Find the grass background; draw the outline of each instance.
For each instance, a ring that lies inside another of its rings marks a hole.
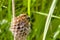
[[[53,0],[31,0],[30,7],[31,21],[32,26],[32,30],[30,34],[27,39],[30,40],[42,40],[43,36],[43,33],[46,20],[47,16],[39,14],[40,13],[36,13],[36,12],[40,12],[46,14],[48,14],[50,8]],[[0,0],[0,40],[13,40],[13,38],[12,34],[9,29],[10,27],[12,16],[12,6],[11,8],[12,5],[11,0]],[[58,0],[57,4],[54,11],[53,15],[58,16],[59,18],[52,17],[52,19],[50,23],[50,28],[49,26],[48,32],[46,38],[46,40],[53,40],[53,35],[54,37],[55,32],[59,30],[58,26],[60,25],[60,4],[60,0]],[[15,0],[15,12],[16,14],[15,15],[17,16],[23,13],[28,13],[28,1],[30,0]],[[55,40],[60,40],[60,33],[56,38]]]

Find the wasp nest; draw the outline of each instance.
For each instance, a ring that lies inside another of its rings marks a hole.
[[[13,32],[13,34],[15,38],[15,40],[26,40],[26,38],[30,32],[31,28],[30,30],[30,17],[25,14],[21,14],[20,16],[15,17],[14,24],[13,26],[13,22],[11,27],[11,29],[10,27],[12,34]]]

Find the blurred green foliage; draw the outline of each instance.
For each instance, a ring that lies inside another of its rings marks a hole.
[[[52,1],[53,0],[31,0],[31,14],[34,16],[31,16],[32,22],[32,30],[29,36],[28,35],[28,40],[42,40],[44,28],[46,20],[46,16],[43,16],[39,14],[34,13],[37,12],[35,11],[40,12],[47,13],[48,14]],[[12,7],[11,0],[0,0],[0,40],[13,40],[13,38],[12,34],[9,29],[10,27],[11,22],[12,18],[12,9],[11,5]],[[27,13],[28,6],[27,3],[28,5],[28,0],[15,0],[15,12],[16,14],[15,15],[17,16],[21,14],[22,13]],[[56,32],[58,27],[60,24],[60,19],[54,18],[52,18],[50,25],[50,27],[47,34],[46,40],[53,40],[54,33]],[[60,16],[60,0],[58,0],[56,7],[54,11],[54,14],[52,15],[59,16]],[[58,35],[56,40],[60,40],[60,34]]]

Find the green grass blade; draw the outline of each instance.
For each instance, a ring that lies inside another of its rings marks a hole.
[[[46,37],[49,26],[52,16],[53,13],[56,5],[57,0],[53,0],[49,13],[46,21],[44,30],[43,39],[44,40],[46,39]]]
[[[56,39],[60,32],[60,26],[59,24],[58,28],[53,37],[53,40],[57,40]]]
[[[46,13],[34,11],[33,13],[36,13],[44,16],[48,16],[48,14]],[[53,19],[54,18],[60,19],[60,17],[58,16],[52,15]]]
[[[30,17],[30,6],[31,0],[28,0],[28,14]]]
[[[11,21],[11,0],[8,0],[8,13],[9,21]]]

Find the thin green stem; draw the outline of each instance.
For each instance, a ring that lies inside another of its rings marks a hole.
[[[38,11],[38,4],[39,0],[36,0],[36,11]]]
[[[1,12],[2,14],[2,8],[4,1],[5,0],[0,0],[0,14]],[[3,17],[2,17],[1,13],[0,16],[1,14],[0,19],[1,21]]]
[[[41,11],[45,10],[44,9],[45,3],[46,5],[46,0],[42,0],[42,6]]]
[[[48,16],[48,14],[47,13],[39,12],[34,11],[33,13],[36,13],[44,16]],[[53,19],[54,18],[60,19],[60,17],[58,16],[52,15]]]
[[[53,40],[57,40],[56,39],[60,32],[60,26],[59,24],[58,28],[53,37]]]
[[[9,22],[11,20],[9,16],[11,16],[11,0],[8,0],[8,12]]]
[[[54,34],[53,39],[54,40],[56,40],[57,35],[58,37],[59,31],[58,31]]]
[[[12,24],[14,25],[15,21],[14,22],[15,16],[15,4],[14,0],[12,0],[12,17],[13,15]],[[14,40],[16,40],[15,35],[14,36]],[[14,26],[13,26],[13,27],[14,27]]]
[[[28,0],[28,14],[30,17],[30,6],[31,0]]]
[[[53,0],[49,13],[47,17],[44,30],[43,39],[44,40],[46,39],[47,32],[49,27],[49,25],[51,21],[52,15],[54,11],[57,1],[58,0]]]

